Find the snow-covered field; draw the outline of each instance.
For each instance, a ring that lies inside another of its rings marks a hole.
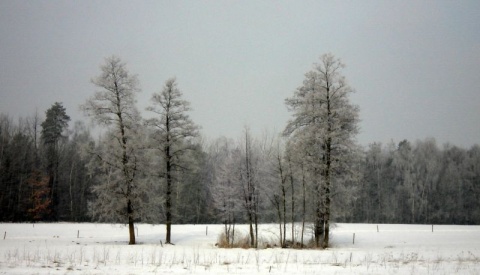
[[[377,230],[377,224],[337,224],[333,231],[331,248],[324,250],[303,250],[274,248],[264,249],[222,249],[215,246],[219,234],[222,230],[222,225],[208,225],[208,236],[206,225],[173,225],[172,238],[175,245],[162,245],[160,241],[164,241],[165,225],[155,225],[141,224],[137,225],[137,245],[131,246],[127,245],[128,228],[122,225],[58,223],[52,224],[0,224],[1,237],[0,242],[0,274],[172,274],[188,273],[239,274],[267,273],[278,274],[480,274],[480,226],[464,226],[436,225],[432,230],[432,225],[397,225],[379,224]],[[278,225],[266,224],[260,226],[260,233],[264,242],[272,244],[277,240]],[[236,226],[237,231],[242,231],[246,234],[247,226]]]

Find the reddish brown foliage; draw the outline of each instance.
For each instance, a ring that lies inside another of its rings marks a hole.
[[[32,188],[32,193],[31,197],[32,207],[28,211],[34,220],[42,220],[46,218],[50,215],[51,211],[51,203],[49,183],[49,176],[45,175],[41,172],[37,170],[32,172],[31,176],[29,177],[28,182]]]

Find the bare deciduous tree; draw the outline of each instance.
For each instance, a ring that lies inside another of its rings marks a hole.
[[[166,243],[171,243],[171,232],[173,203],[172,194],[174,185],[178,179],[175,174],[186,169],[182,164],[181,157],[187,150],[193,149],[190,143],[191,139],[198,136],[198,128],[189,117],[187,112],[191,110],[188,101],[182,99],[182,94],[177,85],[176,80],[173,78],[166,81],[163,91],[153,95],[151,100],[153,105],[146,109],[154,113],[158,116],[147,120],[147,124],[152,127],[154,132],[152,138],[154,141],[153,148],[159,151],[163,161],[158,174],[161,177],[165,179],[166,186],[165,191]]]
[[[105,59],[105,63],[101,67],[101,74],[92,80],[93,84],[100,89],[82,106],[84,112],[100,125],[109,127],[107,136],[110,140],[104,147],[109,149],[96,153],[105,166],[107,180],[93,190],[98,197],[93,209],[94,215],[101,219],[112,219],[112,213],[126,217],[129,225],[129,244],[135,244],[134,223],[137,214],[140,210],[141,206],[139,199],[137,187],[139,145],[137,145],[140,116],[135,106],[135,94],[139,92],[137,76],[129,74],[125,64],[116,55]]]
[[[320,56],[320,62],[314,66],[313,70],[307,73],[303,85],[295,91],[293,97],[286,99],[286,104],[293,113],[294,118],[288,122],[284,134],[294,139],[308,137],[303,144],[309,148],[307,157],[311,160],[311,170],[314,174],[316,195],[315,240],[317,246],[328,247],[329,242],[331,194],[332,184],[338,172],[345,163],[346,159],[354,148],[354,137],[358,130],[358,107],[350,103],[348,96],[352,91],[341,74],[341,70],[344,66],[339,59],[335,58],[331,53]],[[323,239],[320,244],[320,236],[323,235]]]

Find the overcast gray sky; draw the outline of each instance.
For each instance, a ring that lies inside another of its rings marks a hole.
[[[79,106],[96,90],[89,80],[100,73],[99,66],[106,56],[117,55],[125,62],[131,73],[138,74],[142,90],[137,101],[141,110],[147,106],[152,93],[160,91],[166,79],[176,76],[181,90],[194,109],[190,115],[208,138],[240,136],[245,124],[258,134],[265,130],[282,131],[290,115],[283,102],[302,82],[305,74],[323,53],[331,52],[347,65],[343,73],[356,92],[350,99],[361,108],[361,131],[357,139],[363,146],[375,141],[382,142],[436,138],[439,144],[447,142],[464,147],[480,143],[480,1],[201,1],[14,1],[0,0],[0,112],[16,117],[33,115],[36,108],[43,114],[56,100],[63,103],[73,120],[87,120],[79,110]]]

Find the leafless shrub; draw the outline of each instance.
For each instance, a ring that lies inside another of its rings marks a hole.
[[[249,240],[249,236],[244,236],[243,237],[241,233],[236,233],[236,236],[234,240],[230,243],[228,241],[225,234],[221,233],[218,238],[216,245],[217,247],[222,248],[243,248],[245,249],[250,248]]]

